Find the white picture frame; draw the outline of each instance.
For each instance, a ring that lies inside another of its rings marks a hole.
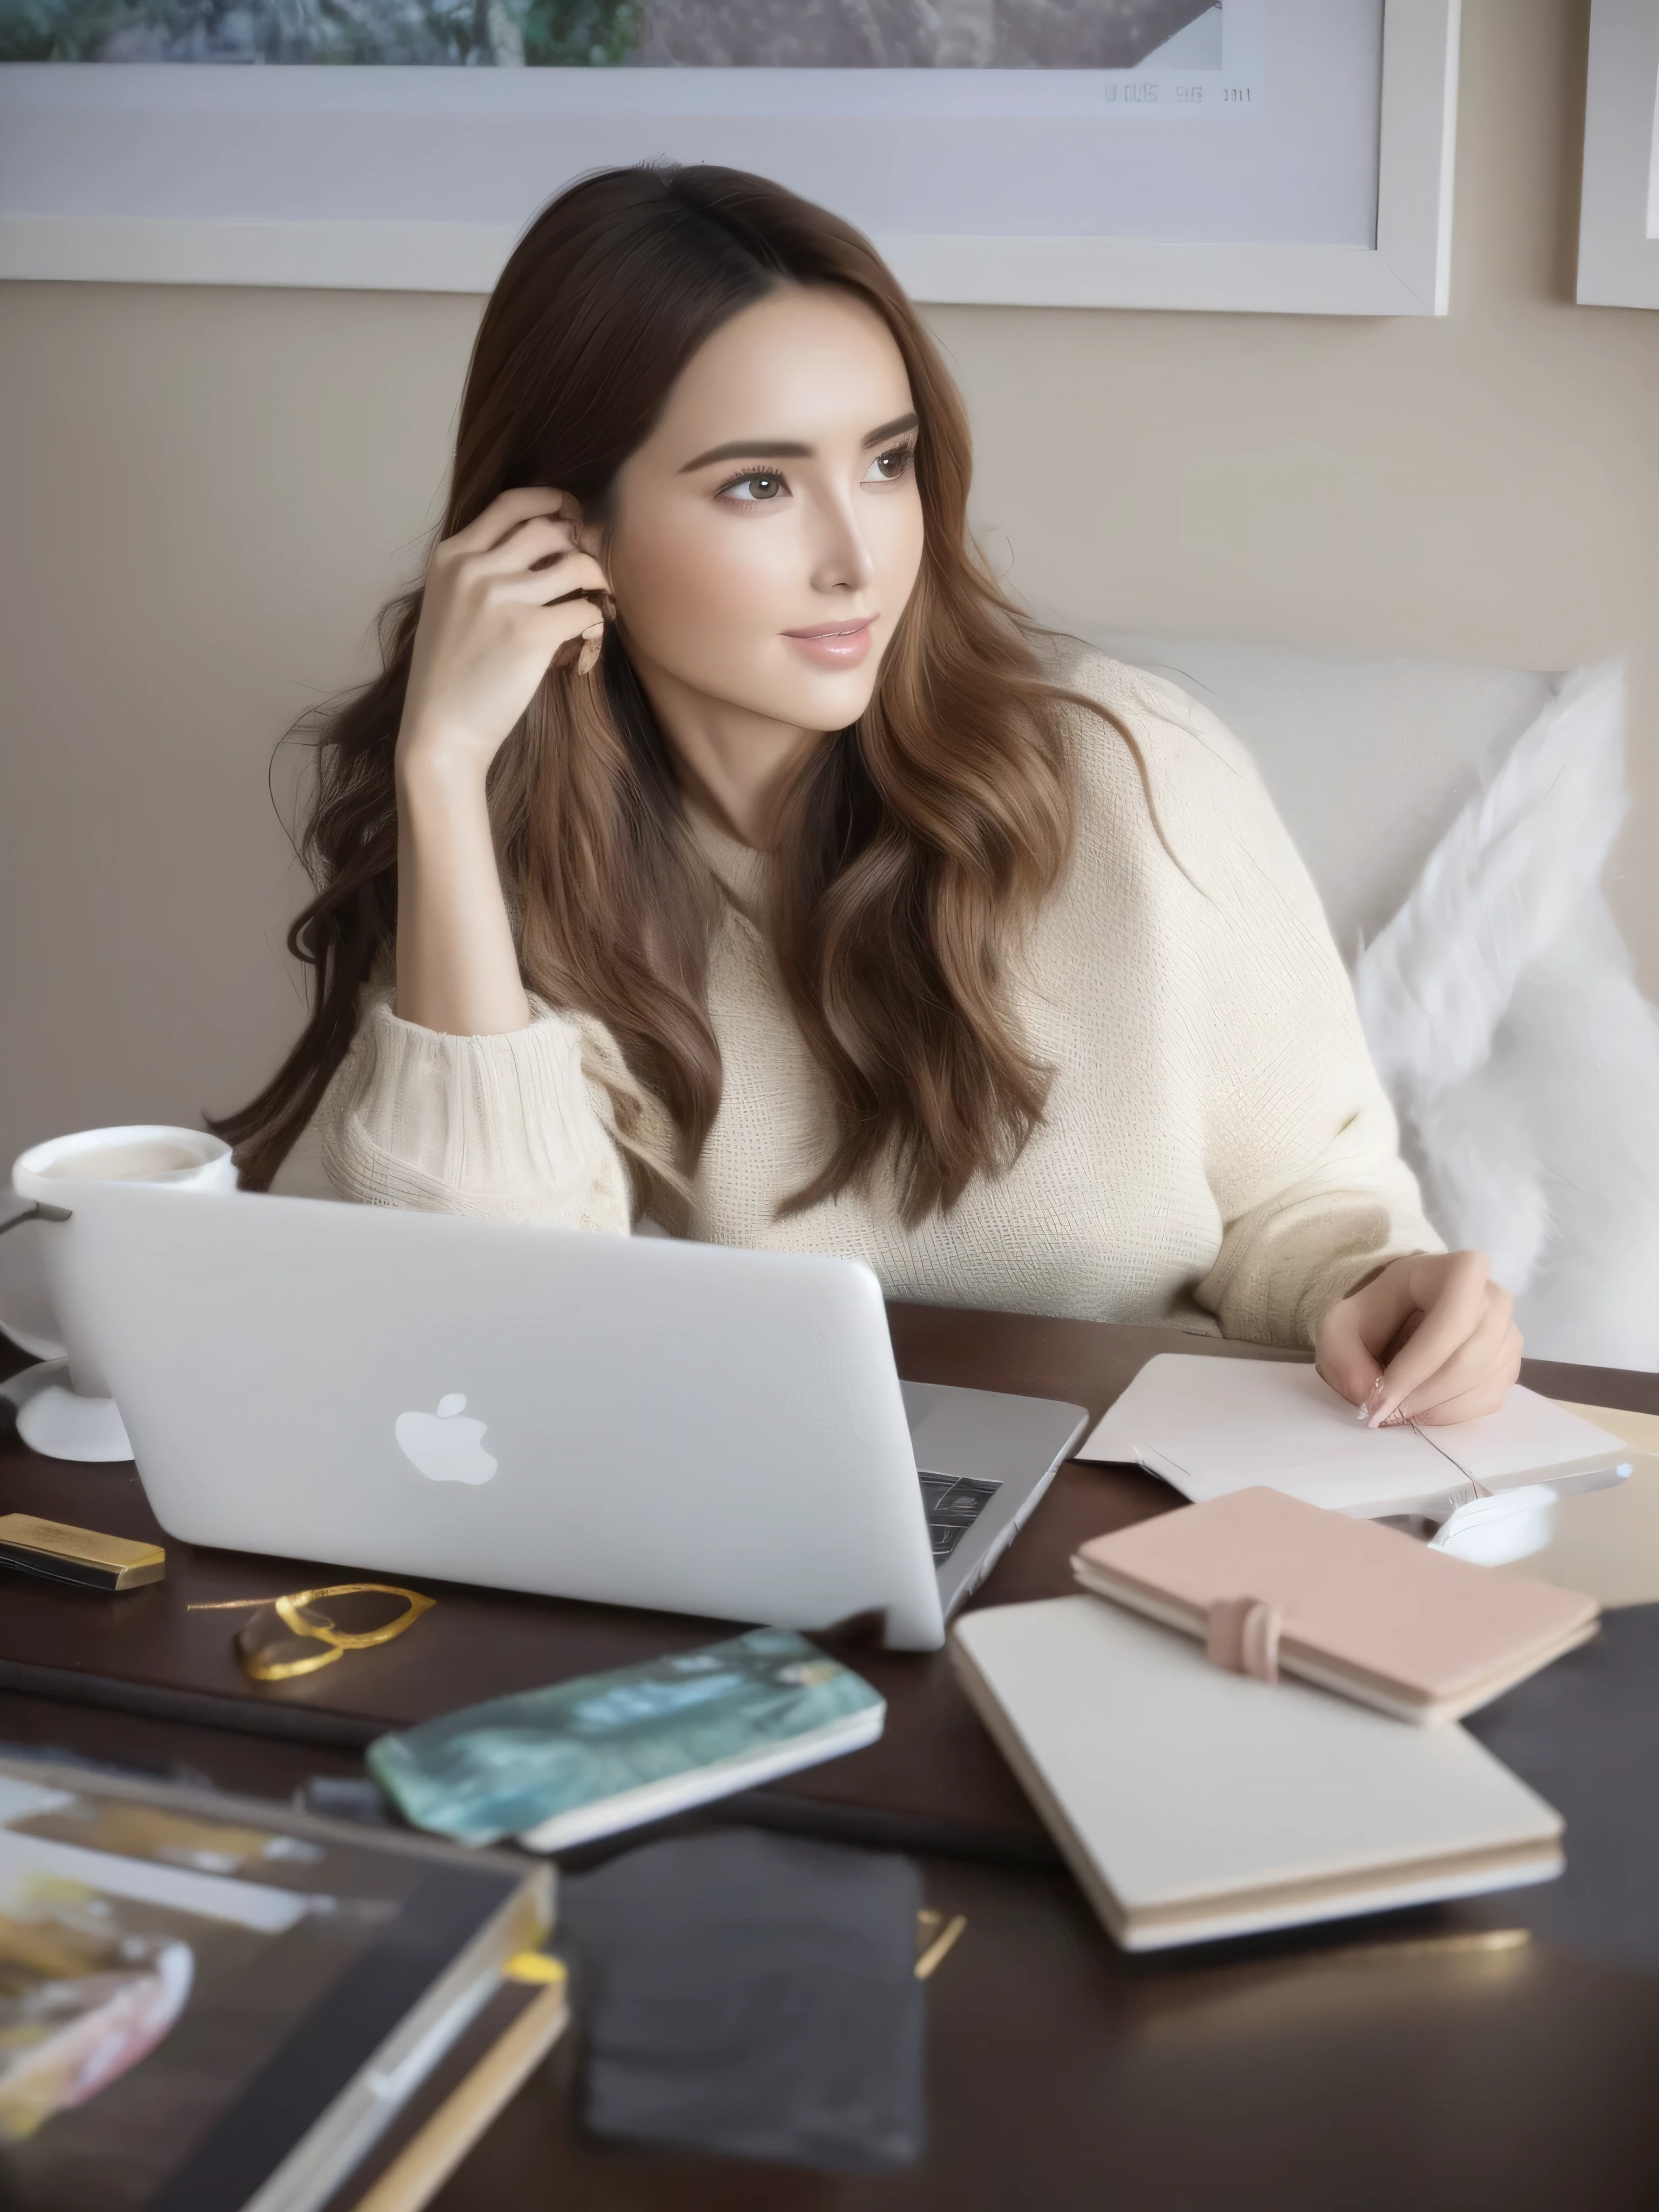
[[[912,295],[923,302],[1348,315],[1443,315],[1448,312],[1461,0],[1384,0],[1374,243],[951,234],[915,228],[877,232],[877,242]],[[31,176],[27,154],[0,155],[0,278],[485,293],[491,288],[522,224],[450,219],[426,208],[397,220],[317,215],[296,186],[295,203],[250,216],[203,208],[137,213],[101,150],[106,122],[118,108],[129,118],[171,77],[165,116],[173,167],[211,169],[211,147],[234,119],[213,111],[204,70],[19,65],[0,70],[0,144],[9,114],[52,135],[49,181]],[[422,71],[424,99],[453,101],[453,118],[437,112],[429,140],[439,206],[446,162],[460,165],[477,157],[478,122],[557,94],[533,80],[574,72]],[[231,100],[256,94],[266,118],[276,104],[291,136],[295,179],[327,115],[380,90],[341,80],[403,76],[401,70],[214,70]],[[664,71],[611,71],[588,98],[648,103]],[[700,157],[741,160],[743,132],[728,123],[729,152],[717,149]]]
[[[1590,22],[1581,214],[1576,297],[1580,304],[1644,308],[1659,308],[1659,0],[1593,0]]]

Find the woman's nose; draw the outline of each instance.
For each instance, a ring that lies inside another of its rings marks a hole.
[[[813,549],[812,587],[817,592],[858,591],[866,587],[874,576],[874,560],[851,504],[836,501],[824,505],[817,520],[817,541]]]

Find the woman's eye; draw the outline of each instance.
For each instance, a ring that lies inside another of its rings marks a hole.
[[[878,456],[872,465],[866,481],[893,482],[901,479],[909,470],[914,459],[914,447],[890,450]]]
[[[723,487],[722,495],[746,503],[774,500],[786,489],[782,477],[771,471],[757,471]]]

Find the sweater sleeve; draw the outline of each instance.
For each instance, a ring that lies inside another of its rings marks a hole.
[[[393,1012],[390,989],[370,993],[349,1051],[331,1085],[317,1118],[325,1174],[340,1195],[363,1203],[627,1233],[630,1225],[629,1180],[611,1130],[605,1088],[584,1073],[584,1034],[580,1024],[532,1000],[533,1021],[522,1031],[466,1037],[436,1032],[402,1020]]]
[[[1173,687],[1138,678],[1135,721],[1146,733],[1146,783],[1179,880],[1169,894],[1184,910],[1190,1018],[1202,1036],[1197,1055],[1206,1176],[1222,1224],[1220,1250],[1194,1294],[1231,1339],[1310,1346],[1328,1310],[1392,1257],[1445,1249],[1425,1216],[1415,1178],[1400,1155],[1397,1121],[1371,1062],[1352,990],[1317,894],[1248,753],[1210,712]]]

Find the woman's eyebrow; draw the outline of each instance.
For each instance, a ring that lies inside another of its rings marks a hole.
[[[678,473],[690,473],[714,464],[742,459],[784,459],[812,458],[817,449],[799,441],[756,439],[728,442],[706,452],[684,465]],[[914,410],[869,431],[860,442],[866,450],[918,427],[918,416]]]
[[[811,458],[815,449],[798,441],[770,441],[757,439],[752,441],[732,441],[711,449],[683,465],[678,473],[689,473],[712,464],[739,459],[773,458]]]
[[[920,421],[914,410],[869,432],[860,442],[866,450],[882,444],[890,439],[917,428]]]

